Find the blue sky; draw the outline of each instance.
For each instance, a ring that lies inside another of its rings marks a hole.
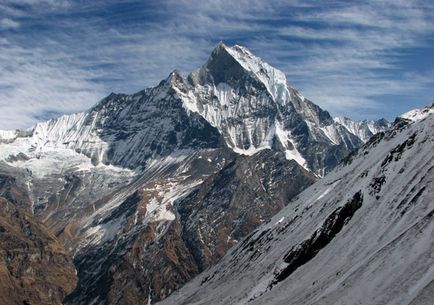
[[[385,117],[391,119],[407,110],[429,104],[434,97],[434,2],[430,0],[411,1],[393,0],[365,1],[255,1],[237,0],[196,1],[178,0],[146,1],[124,0],[91,1],[45,0],[0,0],[0,129],[29,127],[38,121],[62,114],[85,110],[111,92],[132,93],[157,84],[175,68],[187,74],[205,62],[215,45],[221,40],[230,45],[237,44],[243,45],[272,65],[285,72],[291,85],[299,90],[302,94],[334,115],[345,115],[356,119]]]

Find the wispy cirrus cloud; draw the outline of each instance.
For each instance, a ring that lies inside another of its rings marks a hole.
[[[324,4],[313,1],[239,1],[217,0],[194,2],[185,0],[147,1],[108,1],[0,0],[0,19],[15,22],[17,26],[0,26],[0,128],[26,127],[45,117],[84,110],[111,91],[131,93],[156,84],[175,68],[187,73],[204,63],[216,42],[223,40],[229,44],[242,44],[287,74],[288,80],[306,96],[336,115],[348,115],[356,118],[385,116],[390,118],[410,108],[427,103],[433,98],[434,61],[430,55],[434,50],[434,11],[432,1],[369,1],[362,4],[343,1],[335,1]]]

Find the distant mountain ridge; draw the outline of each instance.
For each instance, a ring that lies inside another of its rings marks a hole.
[[[367,120],[355,121],[350,119],[346,117],[337,117],[333,120],[343,126],[351,133],[360,139],[365,143],[374,135],[380,132],[384,132],[391,124],[385,119],[373,120]]]

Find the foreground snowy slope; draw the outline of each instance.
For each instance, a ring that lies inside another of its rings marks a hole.
[[[409,120],[397,119],[389,130],[374,137],[356,153],[348,157],[342,165],[303,192],[267,224],[262,226],[234,248],[217,264],[159,304],[283,304],[432,304],[434,294],[434,115],[418,115],[416,110],[411,117],[424,118],[413,123]]]

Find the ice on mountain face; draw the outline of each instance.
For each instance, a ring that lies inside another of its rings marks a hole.
[[[186,108],[194,112],[199,112],[213,126],[219,129],[225,138],[228,146],[232,148],[234,152],[245,155],[252,155],[262,150],[272,148],[274,139],[277,135],[285,150],[288,159],[292,159],[298,162],[302,166],[306,167],[307,163],[295,147],[295,141],[291,136],[290,130],[284,130],[280,122],[275,119],[268,117],[262,117],[254,115],[255,109],[260,109],[267,106],[269,102],[267,97],[257,100],[253,97],[241,97],[232,87],[225,83],[220,83],[216,86],[206,86],[198,89],[196,94],[206,96],[215,96],[208,102],[204,103],[200,103],[195,95],[182,93],[178,88],[177,91],[180,95]],[[252,116],[245,118],[243,122],[234,126],[229,122],[233,119],[240,118],[249,114]],[[197,107],[199,103],[202,110]]]
[[[337,131],[336,126],[332,125],[328,125],[330,126],[325,126],[320,128],[329,140],[335,145],[339,145],[341,142],[342,141],[340,133]]]
[[[98,131],[96,126],[98,121],[98,113],[93,116],[89,113],[76,113],[78,114],[66,115],[45,122],[39,123],[34,127],[32,137],[28,138],[29,144],[36,153],[51,149],[67,148],[81,152],[89,157],[93,158],[93,163],[101,163],[101,159],[109,145],[99,137],[97,133]]]
[[[35,177],[42,178],[48,175],[61,175],[70,172],[92,171],[93,169],[106,170],[112,172],[120,172],[129,175],[134,175],[134,172],[128,169],[100,163],[95,164],[91,158],[72,149],[67,148],[67,145],[58,145],[53,142],[49,142],[41,141],[42,137],[36,139],[33,137],[19,138],[18,138],[6,145],[0,146],[0,159],[15,167],[22,168],[30,170]],[[44,143],[38,143],[39,140]]]
[[[306,161],[299,152],[296,147],[297,143],[293,143],[293,138],[290,131],[288,130],[284,130],[279,122],[275,122],[275,132],[277,136],[277,137],[284,148],[286,158],[289,160],[295,160],[295,161],[306,169],[309,170],[307,167],[308,166]]]
[[[253,72],[258,79],[264,84],[266,85],[267,89],[276,102],[284,102],[287,98],[289,94],[287,86],[288,86],[287,81],[285,74],[281,71],[271,66],[260,58],[254,55],[247,49],[241,46],[236,45],[231,48],[225,46],[226,50],[247,70]]]
[[[257,100],[253,97],[240,97],[227,83],[220,83],[216,86],[210,86],[200,87],[196,90],[196,94],[180,94],[186,108],[201,115],[213,126],[219,129],[228,144],[235,152],[248,155],[253,154],[263,149],[271,147],[272,134],[268,125],[269,118],[265,117],[256,117],[253,115],[240,124],[232,125],[228,121],[252,112],[252,109],[258,109],[267,104],[267,99],[261,99]],[[213,97],[204,102],[203,98],[208,96]]]
[[[50,167],[53,173],[61,171],[65,167],[77,166],[79,168],[83,167],[88,168],[88,164],[94,156],[102,156],[108,145],[97,136],[93,132],[95,121],[89,125],[84,123],[88,116],[86,113],[76,113],[78,114],[66,115],[45,122],[39,123],[24,136],[17,133],[15,138],[7,144],[0,144],[0,158],[7,161],[8,157],[20,154],[27,156],[29,160],[25,162],[17,162],[13,165],[23,167],[28,165],[30,169],[41,175],[45,173],[50,173]],[[92,162],[94,165],[100,163],[100,160],[96,161],[93,159]],[[66,163],[53,166],[58,161]],[[77,153],[77,151],[84,152],[84,154]]]

